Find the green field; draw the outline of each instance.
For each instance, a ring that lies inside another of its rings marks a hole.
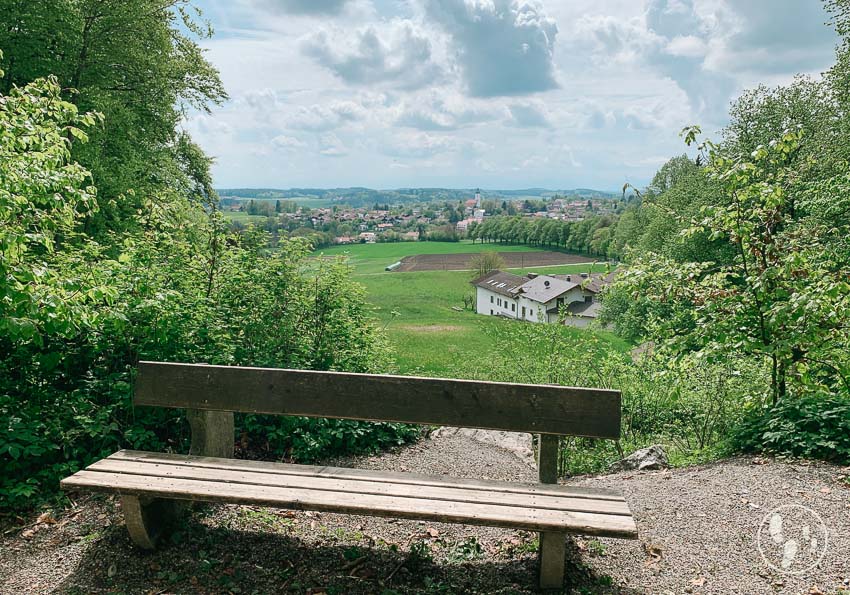
[[[223,215],[226,220],[240,222],[246,225],[250,223],[264,223],[268,217],[264,215],[252,215],[242,211],[223,211]]]
[[[533,251],[537,249],[523,246],[503,246],[490,244],[414,242],[342,246],[318,251],[317,256],[346,255],[353,268],[354,278],[365,286],[376,317],[384,328],[393,347],[399,373],[444,376],[458,375],[461,369],[473,369],[492,355],[494,349],[491,332],[501,325],[524,324],[515,321],[479,315],[468,310],[458,311],[452,308],[463,308],[463,295],[473,293],[470,271],[385,272],[384,267],[408,255],[423,254],[443,254],[485,251]],[[628,349],[626,343],[609,333],[564,327],[563,332],[579,341],[589,333],[596,332],[605,343],[618,350]],[[564,265],[533,270],[540,273],[575,273],[590,271],[590,265]],[[594,270],[603,270],[598,263]]]
[[[517,245],[485,244],[465,240],[458,242],[412,242],[357,244],[330,247],[317,251],[316,255],[333,256],[345,255],[357,274],[381,273],[385,272],[385,267],[399,261],[406,256],[425,254],[444,254],[494,252],[535,252],[552,251],[551,249]],[[586,265],[565,265],[565,267],[549,267],[560,270],[551,272],[575,272],[588,270]],[[599,264],[595,270],[602,270]]]

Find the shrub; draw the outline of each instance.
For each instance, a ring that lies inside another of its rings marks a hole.
[[[844,464],[850,463],[850,397],[839,394],[787,397],[774,406],[752,410],[734,431],[733,445],[744,452],[754,453],[758,452],[799,457],[829,460]]]
[[[88,172],[71,160],[69,138],[86,139],[81,128],[95,123],[95,115],[80,115],[72,104],[62,101],[59,85],[52,78],[16,90],[0,102],[0,510],[30,507],[56,493],[60,478],[119,448],[184,450],[189,426],[179,411],[132,407],[132,374],[139,359],[360,372],[386,372],[389,361],[385,341],[369,317],[362,287],[351,281],[349,268],[342,262],[307,263],[308,240],[290,239],[268,251],[269,235],[250,228],[243,233],[227,235],[212,202],[205,206],[174,190],[140,199],[134,223],[104,241],[86,233],[86,217],[97,211],[97,195]],[[238,430],[250,444],[270,444],[269,451],[301,460],[353,451],[368,451],[414,438],[416,434],[408,425],[240,416]]]

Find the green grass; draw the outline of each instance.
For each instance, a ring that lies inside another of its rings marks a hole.
[[[242,211],[223,211],[223,215],[226,220],[233,221],[238,221],[244,224],[255,223],[264,223],[268,217],[264,215],[252,215]]]
[[[463,296],[473,294],[470,271],[385,272],[384,267],[406,255],[474,252],[486,250],[534,251],[539,249],[522,246],[500,246],[488,244],[420,242],[342,246],[318,251],[325,256],[346,254],[353,268],[354,278],[365,286],[369,302],[374,306],[375,317],[384,328],[393,348],[399,373],[439,376],[458,376],[462,370],[473,370],[492,356],[494,347],[491,332],[503,325],[524,324],[501,318],[478,315],[468,310],[458,311],[452,308],[463,308]],[[564,327],[563,332],[579,342],[594,332],[602,338],[604,343],[619,351],[627,351],[628,345],[611,333]],[[540,273],[576,273],[590,271],[591,264],[577,264],[527,269]],[[597,264],[593,269],[600,272],[604,266]]]

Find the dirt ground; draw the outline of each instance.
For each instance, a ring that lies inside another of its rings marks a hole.
[[[533,593],[536,579],[536,535],[528,532],[228,505],[198,507],[181,524],[176,532],[155,552],[139,552],[129,542],[115,498],[77,494],[68,510],[40,511],[0,530],[0,594],[58,593],[71,594],[108,593],[259,593],[361,594],[428,593]],[[571,479],[568,483],[622,490],[634,513],[640,533],[639,541],[570,537],[566,559],[570,594],[696,594],[850,595],[850,469],[826,464],[741,457],[706,465],[667,471],[622,473]],[[534,469],[508,451],[454,434],[425,440],[380,456],[328,462],[363,467],[519,481],[533,480]],[[821,536],[816,521],[809,519],[805,535],[796,529],[803,518],[787,514],[781,541],[798,540],[800,563],[816,562],[798,575],[780,571],[782,549],[768,537],[760,555],[758,539],[773,508],[791,505],[803,506],[823,519],[828,540],[820,561],[801,539]]]
[[[468,270],[472,268],[471,261],[478,254],[468,253],[460,253],[456,254],[426,254],[407,256],[401,260],[401,265],[394,270],[394,272],[429,271],[434,270]],[[583,256],[551,251],[541,252],[498,252],[504,262],[506,268],[522,268],[544,266],[553,266],[569,264],[580,264],[596,262],[597,259]]]

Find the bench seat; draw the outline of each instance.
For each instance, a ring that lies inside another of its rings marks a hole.
[[[393,472],[239,460],[235,459],[122,450],[61,481],[63,489],[79,489],[146,498],[247,504],[291,509],[390,517],[541,531],[553,531],[636,539],[637,529],[629,508],[623,497],[613,491],[553,485],[517,483]]]

